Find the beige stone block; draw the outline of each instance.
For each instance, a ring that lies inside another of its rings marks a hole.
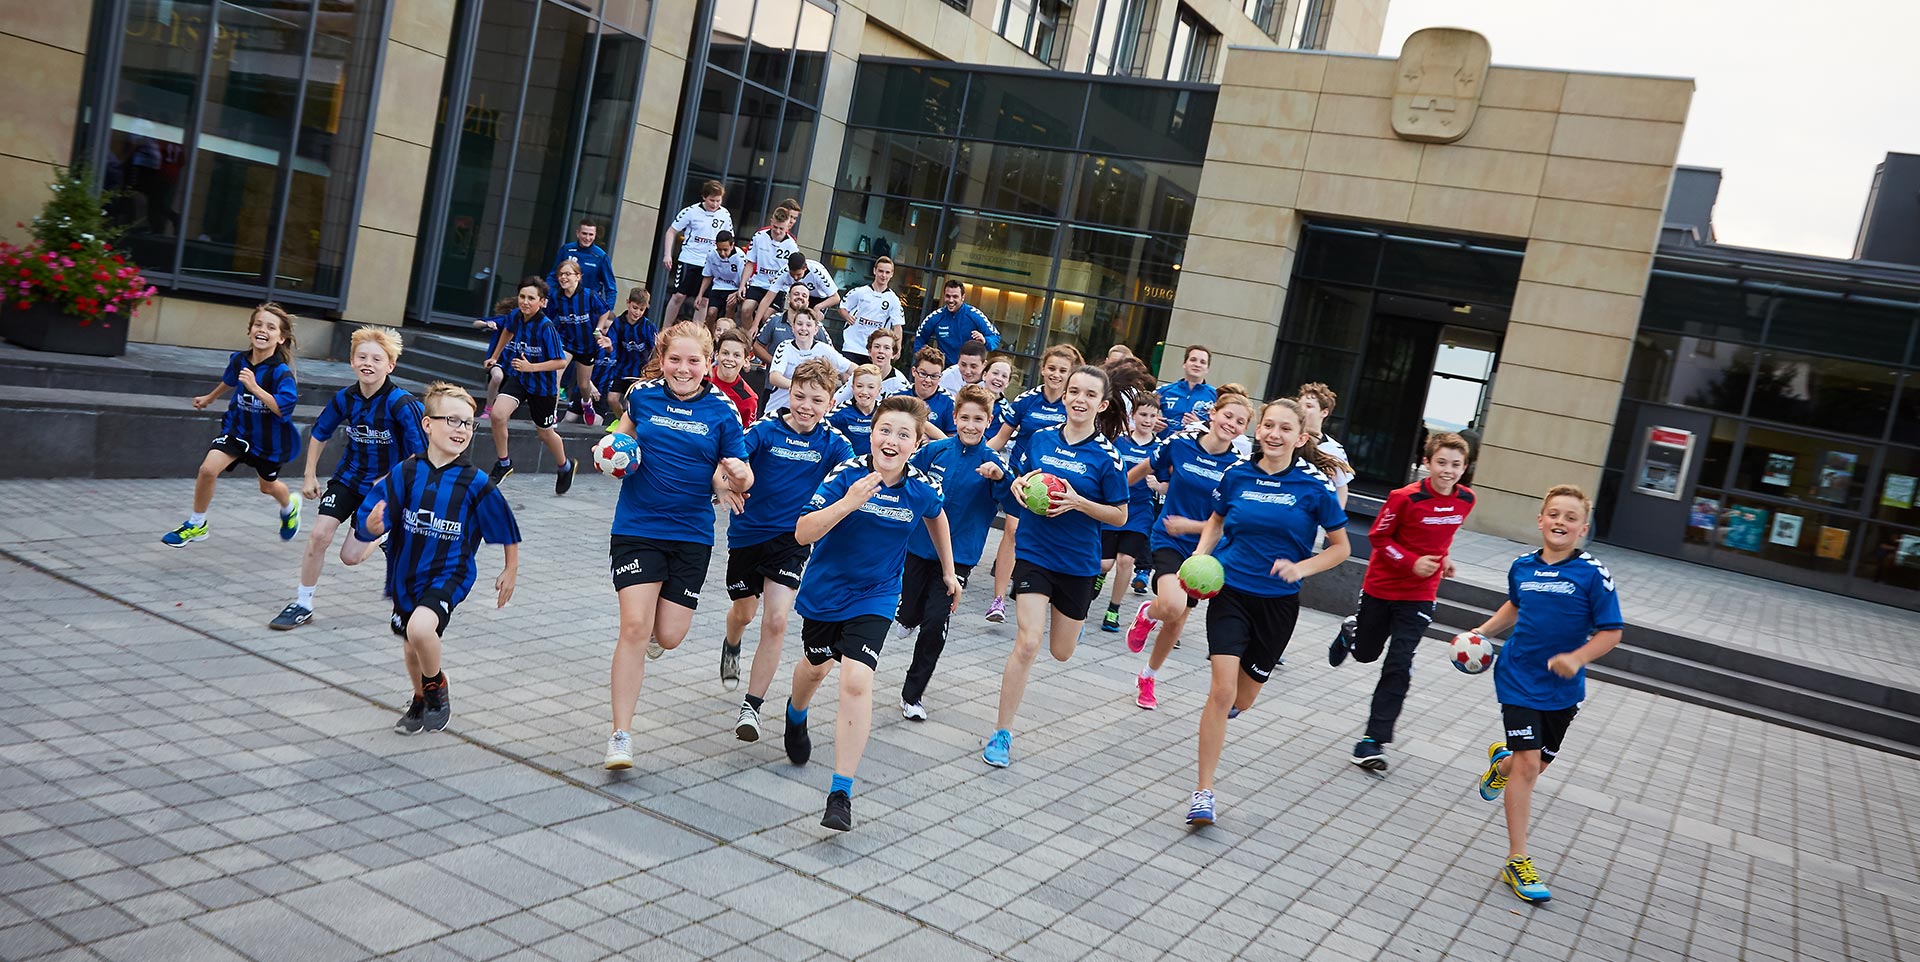
[[[1517,285],[1511,316],[1514,321],[1544,327],[1587,332],[1616,338],[1631,338],[1637,332],[1642,303],[1639,293],[1630,295],[1537,282],[1526,278],[1523,262],[1523,278]]]
[[[836,11],[829,47],[831,53],[852,59],[858,59],[867,27],[868,14],[850,4],[841,4]]]
[[[1296,205],[1302,211],[1326,215],[1392,222],[1404,222],[1410,213],[1414,184],[1404,181],[1386,180],[1317,172],[1309,172],[1303,175]]]
[[[1234,319],[1238,323],[1260,322],[1271,325],[1277,322],[1278,311],[1285,289],[1275,284],[1230,277],[1209,277],[1192,270],[1184,270],[1176,295],[1176,306],[1192,311]]]
[[[1456,231],[1526,238],[1534,215],[1536,199],[1529,195],[1504,193],[1423,184],[1415,186],[1408,219],[1410,223]]]
[[[1542,180],[1547,158],[1543,154],[1483,149],[1445,144],[1424,144],[1417,179],[1419,183],[1535,196]]]
[[[1542,197],[1536,209],[1531,236],[1541,239],[1626,250],[1651,252],[1657,243],[1662,217],[1660,210],[1586,203]]]
[[[1311,135],[1306,160],[1306,170],[1350,176],[1402,181],[1414,181],[1419,173],[1423,144],[1395,139],[1368,138],[1317,132]]]
[[[624,185],[624,200],[639,203],[660,198],[664,187],[663,181],[667,171],[666,159],[671,149],[672,139],[670,135],[646,126],[635,124],[627,160],[627,172]]]
[[[361,225],[379,230],[411,236],[418,230],[422,209],[423,195],[430,159],[430,148],[376,133],[371,140],[366,173],[362,181]]]
[[[455,20],[456,0],[392,0],[389,37],[394,41],[443,58],[448,54]]]
[[[1555,156],[1549,158],[1540,188],[1540,196],[1603,204],[1664,210],[1672,173],[1672,167],[1635,164]]]
[[[1218,277],[1240,277],[1278,284],[1285,283],[1290,276],[1291,252],[1286,248],[1247,243],[1237,239],[1193,234],[1188,236],[1181,263],[1183,275],[1190,274]]]
[[[869,22],[876,21],[892,26],[901,21],[905,0],[865,0],[864,6]]]
[[[1490,485],[1500,480],[1477,468],[1474,489],[1476,496],[1475,507],[1464,525],[1468,530],[1493,535],[1528,544],[1538,544],[1537,518],[1540,498],[1545,492],[1510,492]],[[1588,491],[1596,490],[1597,484],[1585,486]],[[1597,483],[1598,469],[1592,471],[1592,477]]]
[[[1390,118],[1392,102],[1391,98],[1322,93],[1312,119],[1312,130],[1332,133],[1386,139],[1395,137]]]
[[[1548,112],[1483,106],[1476,112],[1476,117],[1467,134],[1453,145],[1457,147],[1474,147],[1537,153],[1546,153],[1551,146],[1558,115]]]
[[[1667,166],[1675,161],[1683,129],[1683,124],[1570,114],[1562,114],[1558,122],[1551,150],[1554,155]]]
[[[1616,293],[1639,298],[1644,292],[1652,258],[1647,253],[1539,240],[1529,243],[1522,267],[1521,280]]]
[[[824,82],[820,107],[822,117],[844,122],[848,115],[858,68],[857,60],[835,54],[830,56]]]
[[[1323,93],[1379,97],[1392,97],[1398,65],[1396,59],[1354,55],[1323,55],[1327,62],[1320,88]]]
[[[70,162],[84,70],[83,58],[78,53],[6,34],[0,34],[0,61],[7,64],[8,97],[16,106],[0,112],[0,153],[24,159],[64,165]]]
[[[84,54],[87,46],[92,10],[92,4],[73,2],[48,2],[44,0],[0,0],[0,28],[4,33],[77,54]]]
[[[1531,536],[1523,539],[1537,544],[1538,532],[1536,524],[1541,498],[1551,487],[1561,484],[1576,484],[1592,496],[1597,490],[1601,467],[1598,463],[1545,456],[1497,445],[1489,441],[1483,449],[1475,470],[1475,494],[1486,488],[1508,492],[1524,505]],[[1490,420],[1490,432],[1496,428]],[[1477,503],[1474,515],[1480,513]]]
[[[637,123],[669,134],[673,133],[687,65],[683,59],[666,54],[656,47],[649,50],[637,114]]]
[[[159,303],[163,298],[157,296],[139,308],[130,320],[128,332],[128,341],[138,343],[154,343],[158,331]]]
[[[1224,315],[1177,305],[1174,316],[1179,318],[1184,311],[1184,318],[1178,322],[1170,320],[1170,331],[1177,322],[1184,343],[1207,345],[1216,352],[1235,353],[1241,355],[1260,354],[1262,344],[1269,354],[1277,338],[1277,327],[1263,321],[1236,315]]]
[[[1680,123],[1686,120],[1694,87],[1693,80],[1684,79],[1577,73],[1567,75],[1561,109],[1567,113]]]
[[[410,233],[394,233],[362,226],[356,230],[349,288],[342,316],[357,323],[401,324],[405,313],[416,241]]]
[[[837,181],[846,128],[844,124],[836,120],[821,118],[817,124],[809,178],[815,181],[831,184]],[[805,209],[826,210],[831,201],[831,193],[819,197],[804,200]],[[818,222],[823,232],[827,217],[806,219]]]
[[[1211,161],[1204,167],[1198,197],[1231,202],[1258,199],[1276,206],[1290,205],[1297,192],[1300,176],[1298,171],[1279,168]]]
[[[1618,383],[1624,376],[1633,344],[1632,339],[1561,326],[1533,324],[1519,319],[1509,321],[1508,331],[1501,353],[1501,365],[1514,364],[1537,369],[1554,371]]]
[[[1312,128],[1319,96],[1315,92],[1243,86],[1221,87],[1215,113],[1215,125],[1230,123],[1255,127],[1306,130]]]
[[[1262,248],[1294,247],[1300,228],[1294,208],[1212,199],[1202,196],[1196,204],[1190,234],[1219,237]]]
[[[24,230],[15,227],[15,223],[30,223],[51,195],[47,187],[56,173],[52,165],[44,162],[0,154],[0,237],[18,244],[30,239]]]
[[[1242,357],[1224,348],[1213,350],[1208,381],[1216,385],[1240,384],[1256,394],[1264,389],[1269,376],[1273,340],[1269,337],[1262,348],[1246,345],[1247,350],[1262,352],[1262,356],[1257,358]],[[1175,360],[1175,371],[1170,377],[1179,378],[1177,355],[1171,355]]]
[[[1609,423],[1615,417],[1621,389],[1618,381],[1595,379],[1553,370],[1545,370],[1509,363],[1503,360],[1494,382],[1492,402],[1512,407],[1547,411],[1586,421]],[[1490,422],[1487,445],[1497,444],[1497,438],[1491,433],[1498,426]]]
[[[679,0],[654,0],[653,20],[649,39],[650,55],[662,48],[680,51],[688,50],[692,35],[697,5]]]
[[[1487,420],[1491,433],[1499,434],[1498,446],[1577,463],[1602,463],[1612,434],[1612,424],[1581,419],[1532,408],[1516,408],[1490,403]]]
[[[421,109],[421,104],[439,101],[446,67],[444,59],[406,44],[390,43],[385,52],[385,64],[375,122],[376,133],[430,149],[433,142],[437,118],[432,110]]]
[[[1330,62],[1336,59],[1323,54],[1271,49],[1241,49],[1236,51],[1226,66],[1221,82],[1225,84],[1272,89],[1304,91],[1318,91],[1322,89],[1323,78]]]
[[[154,331],[154,343],[213,349],[235,350],[244,340],[252,311],[250,306],[202,301],[175,296],[167,299],[159,313]]]
[[[646,282],[655,262],[654,255],[658,245],[655,228],[659,215],[658,207],[629,201],[622,203],[618,219],[618,243],[610,253],[616,276],[620,279],[622,288]]]
[[[1309,135],[1306,131],[1215,123],[1210,134],[1207,159],[1268,167],[1300,168],[1304,165],[1308,150]]]
[[[1552,112],[1560,110],[1567,75],[1563,72],[1504,67],[1495,67],[1490,70],[1482,93],[1481,108],[1490,107]]]

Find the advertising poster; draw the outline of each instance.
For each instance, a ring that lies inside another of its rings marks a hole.
[[[1758,552],[1765,533],[1770,512],[1766,509],[1744,506],[1735,506],[1727,509],[1725,513],[1727,528],[1723,541],[1724,546],[1737,550]]]
[[[1904,509],[1913,507],[1916,486],[1916,477],[1897,474],[1889,474],[1885,477],[1880,505]]]
[[[1804,519],[1800,516],[1781,513],[1775,517],[1768,540],[1774,544],[1789,547],[1798,547]]]
[[[1761,479],[1763,484],[1784,487],[1790,486],[1795,459],[1792,455],[1773,453],[1768,454],[1765,469]]]
[[[1920,535],[1902,534],[1899,539],[1898,547],[1895,554],[1895,563],[1904,567],[1920,567]]]
[[[1689,528],[1711,530],[1716,526],[1720,505],[1717,499],[1701,497],[1694,497],[1689,516]]]
[[[1816,552],[1819,558],[1837,561],[1844,560],[1850,532],[1846,529],[1827,526],[1821,526]]]
[[[1856,454],[1845,452],[1830,451],[1825,454],[1819,473],[1815,494],[1818,499],[1839,505],[1847,502],[1858,459]]]

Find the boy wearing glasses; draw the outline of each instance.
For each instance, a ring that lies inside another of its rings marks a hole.
[[[930,428],[928,440],[938,440],[952,435],[956,432],[954,399],[939,388],[941,378],[945,370],[945,356],[938,347],[925,346],[916,353],[912,370],[913,380],[912,396],[917,397],[927,405],[929,412],[926,424]]]
[[[342,547],[341,560],[349,566],[363,562],[383,535],[390,534],[384,595],[394,604],[389,628],[404,640],[405,659],[413,685],[413,701],[394,726],[403,735],[445,730],[451,715],[450,695],[441,664],[441,643],[453,610],[464,600],[476,580],[475,556],[481,539],[504,546],[504,567],[495,581],[496,607],[504,607],[515,590],[519,529],[507,501],[486,474],[463,460],[475,427],[476,402],[464,389],[438,381],[427,388],[424,401],[427,453],[406,459],[370,491],[353,517],[353,533]]]

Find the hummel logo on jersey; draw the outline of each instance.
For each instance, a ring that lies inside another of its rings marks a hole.
[[[1556,570],[1535,570],[1532,575],[1535,577],[1558,578],[1561,574]]]
[[[1431,509],[1436,513],[1449,513],[1455,510],[1453,506],[1438,506]]]

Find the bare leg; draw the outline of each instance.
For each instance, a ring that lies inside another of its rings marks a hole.
[[[423,676],[419,656],[414,645],[409,641],[403,641],[403,650],[405,662],[415,697],[424,697],[424,688],[421,680]]]
[[[209,450],[196,476],[193,504],[193,512],[197,514],[206,512],[210,505],[219,476],[238,459],[222,451]]]
[[[504,368],[498,365],[487,368],[487,408],[489,412],[497,400],[504,377]]]
[[[682,643],[689,629],[694,610],[662,597],[657,607],[653,637],[666,650],[674,650]]]
[[[764,588],[765,608],[762,614],[760,638],[755,651],[749,674],[748,693],[756,697],[764,698],[777,670],[793,604],[797,595],[796,589],[769,582]],[[845,668],[843,668],[843,691],[845,687]],[[873,672],[867,669],[869,681]]]
[[[1174,645],[1182,635],[1184,627],[1192,610],[1185,607],[1183,600],[1174,617],[1163,620],[1150,653],[1147,667],[1156,672],[1162,667],[1169,656]]]
[[[1110,606],[1120,606],[1135,572],[1135,559],[1129,555],[1121,554],[1116,557],[1112,570],[1110,598]]]
[[[746,629],[751,623],[758,611],[760,600],[758,595],[733,601],[728,610],[725,623],[725,644],[736,647],[741,644]]]
[[[813,696],[835,663],[831,661],[816,665],[804,657],[796,664],[791,685],[790,702],[795,709],[807,710]]]
[[[1213,788],[1215,772],[1223,747],[1228,711],[1233,705],[1238,691],[1236,676],[1241,674],[1239,656],[1217,655],[1210,658],[1211,676],[1208,696],[1203,708],[1199,729],[1197,790],[1205,791]]]
[[[1049,633],[1049,642],[1050,652],[1056,661],[1063,662],[1068,661],[1075,650],[1085,619],[1073,619],[1049,607],[1051,615],[1051,625]]]
[[[1005,522],[1005,526],[995,558],[993,571],[994,583],[994,597],[1004,599],[1010,590],[1011,572],[1015,558],[1015,536],[1017,529],[1018,519],[1008,514]]]
[[[653,635],[661,583],[628,586],[619,590],[620,628],[612,661],[610,682],[611,716],[614,731],[629,731],[644,677],[646,641]]]
[[[310,532],[306,549],[303,555],[300,574],[300,585],[309,587],[317,585],[332,540],[340,524],[340,520],[323,514],[317,518]]]
[[[406,644],[409,651],[410,666],[417,664],[416,676],[431,677],[440,674],[442,647],[438,631],[437,616],[430,608],[421,607],[415,609],[408,618],[406,628]]]
[[[509,434],[508,425],[519,404],[518,398],[502,395],[494,401],[490,418],[490,428],[495,445],[498,459],[505,459],[509,457]]]
[[[543,428],[537,430],[537,435],[550,454],[554,457],[556,470],[559,466],[566,464],[568,460],[562,440],[556,431],[551,428]]]
[[[675,292],[670,298],[662,320],[662,327],[670,326],[680,320],[680,309],[687,298],[683,293]]]
[[[1003,671],[996,727],[1009,730],[1022,700],[1032,666],[1037,656],[1043,631],[1047,625],[1051,602],[1049,596],[1027,593],[1015,598],[1017,630],[1014,644]]]
[[[1524,856],[1527,852],[1531,796],[1542,769],[1539,750],[1527,750],[1514,753],[1500,763],[1500,767],[1508,779],[1503,798],[1509,840],[1510,858]]]
[[[290,505],[290,492],[285,483],[277,480],[271,481],[260,479],[259,484],[260,491],[275,499],[283,510]]]
[[[835,774],[850,777],[855,775],[869,737],[872,718],[872,700],[871,691],[874,671],[863,663],[842,658],[840,672],[840,700],[836,724],[835,761]]]

